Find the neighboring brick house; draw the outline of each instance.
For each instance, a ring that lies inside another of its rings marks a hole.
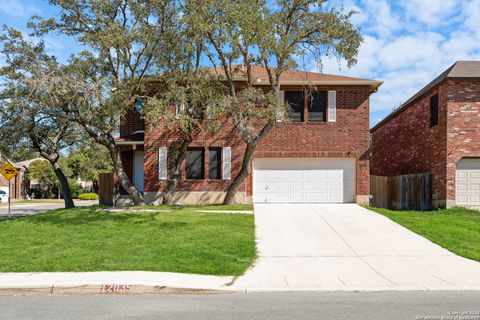
[[[433,177],[433,202],[436,207],[469,206],[480,206],[480,61],[458,61],[378,124],[371,129],[372,137],[372,175],[391,176],[416,173],[431,172]]]
[[[24,166],[23,162],[14,163],[12,164],[18,169],[18,173],[15,177],[10,180],[10,191],[8,187],[9,185],[9,181],[2,176],[4,175],[0,175],[0,189],[10,194],[12,199],[25,199],[27,195],[30,185],[27,174],[28,168]],[[5,162],[1,162],[1,166],[3,166]]]
[[[292,107],[291,122],[281,123],[270,131],[257,148],[254,156],[251,173],[240,187],[236,196],[237,203],[265,202],[350,202],[369,203],[369,98],[383,82],[372,80],[299,71],[288,71],[283,74],[281,80],[281,95]],[[206,132],[198,133],[188,150],[181,181],[178,186],[175,201],[183,203],[217,203],[222,201],[231,179],[241,167],[245,145],[231,123],[227,121],[220,132],[214,136]],[[160,122],[151,130],[147,130],[141,116],[131,107],[122,123],[120,137],[117,143],[121,146],[124,168],[139,190],[144,192],[146,202],[155,202],[167,185],[168,173],[167,162],[169,146],[178,138],[174,131],[167,129],[165,123]],[[253,67],[253,75],[259,87],[268,85],[267,74],[262,67]],[[235,79],[239,85],[246,80],[240,70]]]

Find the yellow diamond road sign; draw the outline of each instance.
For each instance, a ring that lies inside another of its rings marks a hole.
[[[11,180],[17,173],[18,172],[16,168],[9,162],[7,160],[7,162],[0,172],[7,180]]]

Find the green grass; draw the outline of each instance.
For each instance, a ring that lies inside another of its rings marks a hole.
[[[185,209],[177,212],[143,212],[139,211],[112,213],[99,210],[97,205],[66,210],[62,209],[27,217],[0,221],[0,272],[13,272],[97,271],[136,270],[174,272],[219,275],[240,275],[249,267],[255,256],[254,215],[210,213],[195,213]]]
[[[368,208],[383,215],[417,233],[456,254],[473,260],[480,261],[480,212],[468,209],[458,207],[442,210],[425,212],[411,211],[395,211],[377,208]]]

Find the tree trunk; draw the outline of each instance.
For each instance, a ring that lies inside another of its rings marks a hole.
[[[181,178],[181,167],[186,155],[187,148],[192,141],[192,137],[187,137],[182,140],[179,144],[175,146],[175,153],[170,151],[171,157],[171,161],[168,162],[175,168],[171,173],[172,175],[168,182],[167,188],[163,196],[163,204],[173,204],[173,197],[176,190],[177,185]]]
[[[61,189],[63,194],[65,207],[66,209],[73,208],[75,207],[70,190],[68,181],[58,163],[58,162],[54,161],[56,162],[51,162],[52,167],[53,166],[55,174],[59,180],[61,185]],[[60,195],[60,191],[59,189],[59,193]]]
[[[252,160],[255,149],[258,144],[267,134],[273,126],[273,122],[268,122],[257,135],[253,141],[248,142],[247,145],[242,162],[242,167],[233,180],[228,189],[226,195],[224,199],[223,204],[228,205],[233,203],[236,193],[238,189],[241,184],[245,179],[249,173],[251,160]]]
[[[235,198],[235,195],[238,189],[241,184],[245,179],[249,173],[250,169],[250,165],[255,149],[255,144],[247,144],[247,146],[243,157],[242,166],[240,170],[231,183],[228,189],[225,197],[223,203],[224,205],[228,205],[232,204]]]
[[[92,181],[92,188],[94,193],[98,194],[99,192],[99,185],[98,181]]]
[[[146,204],[144,200],[143,196],[136,188],[132,183],[128,176],[124,170],[123,165],[121,158],[121,154],[115,146],[109,145],[108,147],[114,165],[114,169],[117,176],[121,184],[124,189],[129,195],[135,205],[139,205],[142,206]]]

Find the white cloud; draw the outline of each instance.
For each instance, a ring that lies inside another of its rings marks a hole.
[[[463,8],[462,15],[466,18],[464,23],[466,28],[470,30],[475,34],[478,41],[480,41],[480,0],[470,0],[472,1],[467,1]]]
[[[30,4],[25,3],[20,0],[0,0],[0,11],[9,16],[12,17],[28,18],[34,15],[41,14],[41,10],[37,6]]]
[[[435,57],[439,53],[438,43],[443,39],[440,35],[433,33],[425,33],[427,34],[422,34],[403,36],[399,37],[388,43],[381,49],[378,55],[383,68],[389,70],[408,67],[420,62],[424,62]]]
[[[364,27],[366,32],[373,32],[383,37],[387,37],[391,35],[402,27],[402,23],[400,21],[398,16],[393,13],[390,4],[385,0],[362,0],[360,7],[360,14],[367,16],[369,17],[363,20],[366,22]]]
[[[396,2],[404,9],[405,16],[416,21],[429,26],[436,26],[448,23],[448,18],[455,13],[455,9],[459,7],[460,1],[458,0],[450,0],[446,1],[438,0],[401,0]]]
[[[358,8],[361,17],[355,18],[353,22],[360,29],[364,39],[358,54],[358,64],[349,70],[344,61],[325,60],[323,69],[325,73],[341,74],[381,80],[385,82],[371,98],[371,116],[373,125],[417,92],[457,60],[480,60],[480,0],[403,0],[393,1],[379,0],[337,0],[336,3],[344,4],[345,8]]]

